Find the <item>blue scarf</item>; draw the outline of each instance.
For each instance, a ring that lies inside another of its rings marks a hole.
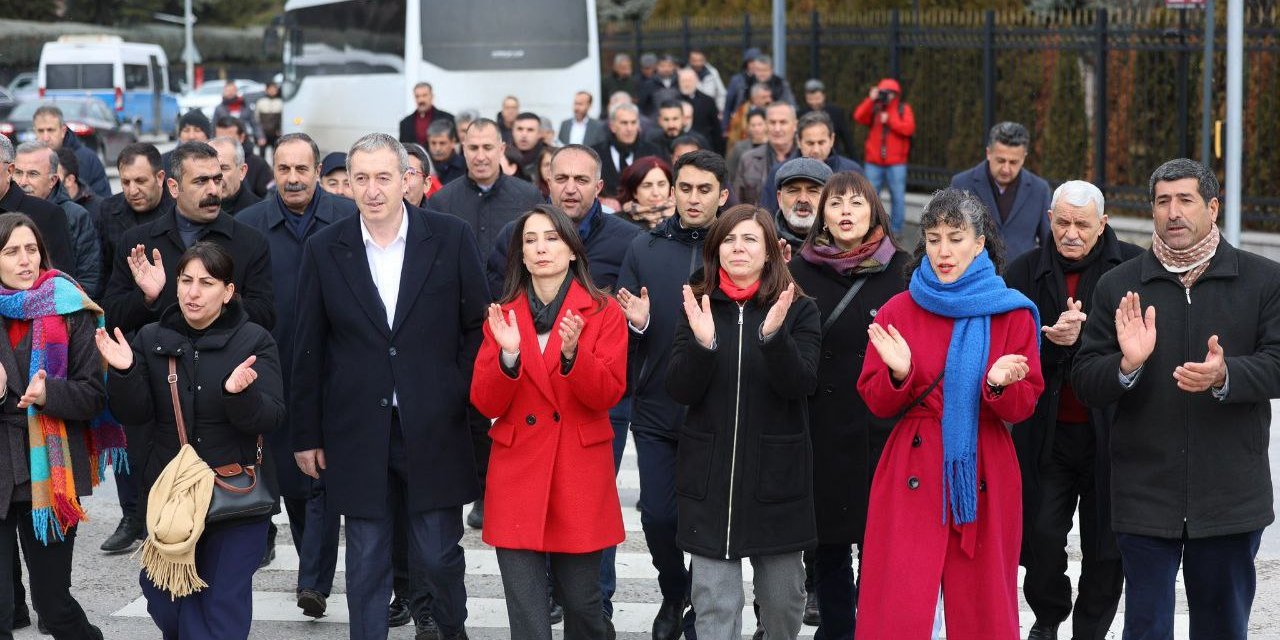
[[[976,451],[981,387],[985,380],[990,341],[990,316],[1022,308],[1029,309],[1039,327],[1038,311],[1034,304],[1020,292],[1009,288],[997,274],[987,252],[983,249],[958,280],[950,284],[939,281],[926,255],[913,274],[909,286],[912,299],[925,310],[954,320],[944,371],[942,420],[944,499],[943,522],[947,522],[948,504],[951,516],[958,525],[973,522],[977,515],[977,495]]]

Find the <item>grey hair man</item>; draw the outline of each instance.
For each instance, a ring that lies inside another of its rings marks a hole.
[[[208,143],[217,151],[219,164],[223,174],[221,195],[223,211],[233,216],[261,200],[248,186],[245,180],[248,173],[244,148],[238,139],[231,137],[216,137]]]
[[[69,272],[81,285],[90,297],[99,296],[103,284],[101,276],[101,256],[98,236],[89,212],[71,198],[61,184],[59,177],[60,162],[57,153],[49,146],[40,140],[21,143],[16,149],[13,173],[16,184],[29,196],[47,201],[61,208],[66,215],[76,263]]]

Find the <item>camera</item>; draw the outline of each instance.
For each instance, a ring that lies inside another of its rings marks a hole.
[[[875,101],[876,108],[886,108],[896,95],[891,91],[882,91],[878,91]]]

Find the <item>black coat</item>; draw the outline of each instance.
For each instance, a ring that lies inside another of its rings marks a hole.
[[[125,231],[113,258],[114,266],[102,301],[107,327],[118,327],[129,334],[152,322],[159,320],[162,312],[177,301],[177,262],[186,249],[177,230],[177,211],[173,210],[144,225]],[[230,253],[234,267],[234,284],[250,320],[268,329],[274,326],[275,316],[273,293],[269,270],[270,262],[267,244],[261,234],[222,212],[202,230],[196,240],[216,242]],[[148,306],[126,262],[130,248],[144,244],[149,259],[154,249],[159,249],[166,272],[165,285],[157,299]]]
[[[685,102],[689,102],[693,107],[693,120],[690,128],[691,132],[699,134],[711,145],[710,150],[723,155],[725,151],[725,142],[718,114],[718,110],[714,99],[703,92],[695,90],[693,96],[680,95],[679,99]]]
[[[105,293],[111,281],[118,249],[126,232],[134,227],[147,224],[174,210],[175,202],[167,188],[162,185],[161,198],[155,207],[147,211],[139,212],[132,209],[122,193],[114,195],[103,201],[98,229],[102,263],[101,278],[102,288]]]
[[[136,425],[149,424],[149,446],[143,455],[133,457],[144,491],[148,491],[166,464],[177,454],[179,443],[168,377],[168,357],[177,357],[177,386],[189,443],[211,468],[238,462],[244,465],[255,464],[257,436],[269,433],[284,423],[285,407],[281,379],[281,367],[275,343],[266,329],[251,322],[238,301],[233,300],[202,336],[193,339],[177,304],[167,308],[160,320],[144,326],[131,341],[135,363],[127,370],[110,369],[107,381],[113,413],[120,421]],[[259,377],[240,394],[228,394],[223,387],[230,373],[251,355],[257,356],[253,368]]]
[[[632,240],[624,258],[616,285],[618,289],[625,288],[634,295],[640,295],[641,287],[647,287],[650,301],[650,321],[643,334],[629,331],[633,350],[628,355],[630,391],[632,395],[631,428],[635,431],[647,432],[674,439],[684,419],[686,408],[671,398],[666,389],[667,370],[678,318],[683,315],[682,286],[690,281],[690,276],[702,268],[702,252],[707,229],[686,230],[680,225],[678,216],[672,216],[647,232],[637,234]]]
[[[1012,427],[1012,434],[1022,474],[1024,532],[1031,532],[1039,514],[1040,467],[1050,461],[1063,385],[1069,383],[1070,374],[1080,342],[1068,347],[1059,346],[1042,335],[1040,342],[1040,360],[1045,389],[1031,418]],[[1067,307],[1065,297],[1057,300],[1057,286],[1053,283],[1056,246],[1051,243],[1023,254],[1010,263],[1004,274],[1006,284],[1027,296],[1037,307],[1043,325],[1052,325]],[[1095,537],[1099,542],[1098,549],[1104,557],[1119,558],[1110,523],[1110,460],[1109,445],[1114,407],[1090,409],[1090,422],[1096,441],[1095,466],[1096,517],[1100,530]],[[1142,247],[1118,240],[1110,227],[1106,227],[1099,267],[1106,272],[1143,252]],[[1114,310],[1093,309],[1093,300],[1085,300],[1083,310],[1088,316],[1096,312],[1114,319]],[[1025,559],[1033,540],[1031,535],[1023,535],[1023,554]]]
[[[262,198],[253,192],[247,181],[244,181],[241,186],[235,197],[229,201],[224,201],[222,205],[222,211],[234,217],[247,208],[262,201]]]
[[[667,375],[667,389],[673,399],[690,407],[679,435],[675,483],[678,518],[677,542],[683,550],[707,557],[728,559],[793,552],[817,546],[813,496],[812,457],[808,433],[807,399],[816,386],[821,337],[818,307],[809,297],[795,300],[780,330],[763,344],[759,332],[768,310],[751,299],[741,308],[717,288],[710,293],[717,334],[715,349],[704,349],[693,336],[686,317],[681,313]]]
[[[614,289],[621,267],[622,261],[633,238],[640,233],[640,228],[618,216],[600,211],[592,215],[590,230],[584,243],[591,277],[596,286],[607,291]],[[504,226],[498,234],[487,260],[487,275],[491,294],[495,300],[501,298],[510,240],[515,228],[515,221]]]
[[[285,398],[290,398],[291,378],[288,364],[293,360],[294,331],[296,322],[295,311],[298,307],[297,290],[298,277],[305,240],[321,230],[341,220],[357,215],[357,208],[352,200],[331,194],[318,187],[314,193],[315,205],[314,220],[302,241],[286,226],[284,216],[294,214],[287,212],[275,195],[246,209],[237,217],[237,221],[258,231],[266,240],[270,253],[270,275],[273,286],[276,320],[271,332],[278,346],[281,362],[285,363],[282,376]],[[288,414],[283,428],[274,432],[267,438],[281,492],[285,497],[303,499],[309,497],[311,482],[298,468],[294,460],[290,435],[292,430]]]
[[[467,168],[465,160],[461,153],[454,152],[445,162],[433,162],[434,167],[438,178],[442,186],[446,186],[454,181],[467,175]]]
[[[245,160],[248,168],[246,176],[242,184],[242,192],[247,185],[258,201],[265,198],[274,179],[274,175],[271,167],[264,159],[253,153],[250,143],[246,142],[245,147],[246,151]]]
[[[1257,531],[1274,521],[1268,449],[1272,398],[1280,397],[1280,264],[1230,246],[1223,238],[1207,269],[1189,290],[1148,251],[1104,274],[1097,288],[1072,373],[1072,386],[1083,403],[1096,408],[1114,404],[1116,411],[1111,434],[1112,484],[1112,525],[1115,532],[1169,538],[1201,538]],[[1127,291],[1139,293],[1143,307],[1156,307],[1157,341],[1134,386],[1126,391],[1118,378],[1121,355],[1116,339],[1114,310]],[[1218,335],[1228,371],[1227,396],[1220,402],[1208,391],[1192,394],[1178,389],[1172,371],[1188,361],[1203,361],[1211,335]]]
[[[487,258],[499,232],[508,224],[543,201],[540,191],[530,183],[513,177],[500,174],[488,192],[484,192],[468,175],[447,184],[428,199],[427,204],[430,209],[452,215],[465,221],[473,232],[483,257]]]
[[[873,416],[855,387],[868,345],[867,328],[883,304],[906,288],[904,268],[911,258],[907,253],[898,251],[885,270],[868,276],[866,282],[823,337],[821,358],[818,362],[816,391],[809,399],[809,434],[813,452],[814,505],[819,543],[824,544],[861,544],[865,528],[871,478],[894,422]],[[806,293],[815,299],[823,325],[852,285],[852,280],[823,265],[815,265],[796,254],[788,264],[793,277]]]
[[[0,212],[18,212],[28,215],[40,231],[44,245],[51,263],[56,268],[68,274],[75,274],[77,265],[67,216],[64,210],[56,204],[26,194],[14,181],[10,180],[7,191],[0,199]]]
[[[416,143],[426,147],[426,140],[421,141],[417,139],[416,135],[415,122],[416,110],[403,117],[399,123],[399,135],[398,140],[403,143]],[[433,123],[443,120],[455,121],[455,117],[450,113],[433,107],[434,112],[432,122]]]
[[[323,472],[328,506],[345,516],[376,517],[385,513],[393,390],[396,394],[407,460],[408,508],[413,512],[464,505],[480,495],[468,417],[470,381],[489,297],[474,237],[461,219],[409,206],[403,271],[394,321],[390,325],[371,276],[358,217],[347,217],[316,233],[305,245],[299,276],[297,317],[290,403],[294,451],[324,448],[328,468]]]
[[[67,448],[70,454],[77,496],[91,495],[97,472],[96,461],[90,458],[87,445],[90,421],[99,414],[105,405],[106,393],[102,372],[102,361],[95,344],[96,317],[92,312],[82,311],[68,316],[67,374],[64,379],[46,378],[45,414],[63,419],[67,430]],[[31,336],[29,332],[15,348],[11,348],[7,335],[0,335],[0,363],[6,376],[7,393],[0,405],[0,421],[4,426],[4,434],[0,439],[0,508],[7,513],[11,502],[31,502],[30,459],[27,410],[18,408],[17,403],[28,387],[31,350]],[[6,329],[10,320],[0,323]]]
[[[601,178],[604,182],[604,188],[600,196],[617,197],[620,183],[620,176],[622,172],[614,162],[611,150],[611,142],[606,142],[590,147],[600,156],[601,166]],[[661,157],[665,160],[669,157],[669,153],[664,152],[662,148],[648,141],[641,135],[634,144],[632,163],[642,158],[653,156]]]

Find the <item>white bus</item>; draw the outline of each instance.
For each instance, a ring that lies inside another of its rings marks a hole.
[[[519,98],[522,111],[531,111],[557,122],[570,116],[574,92],[586,89],[600,102],[600,70],[595,0],[287,0],[284,18],[284,132],[308,132],[324,151],[345,150],[361,135],[376,131],[397,135],[399,120],[413,110],[412,86],[421,80],[432,84],[437,108],[455,113],[474,108],[481,116],[495,118],[504,97],[513,95]]]

